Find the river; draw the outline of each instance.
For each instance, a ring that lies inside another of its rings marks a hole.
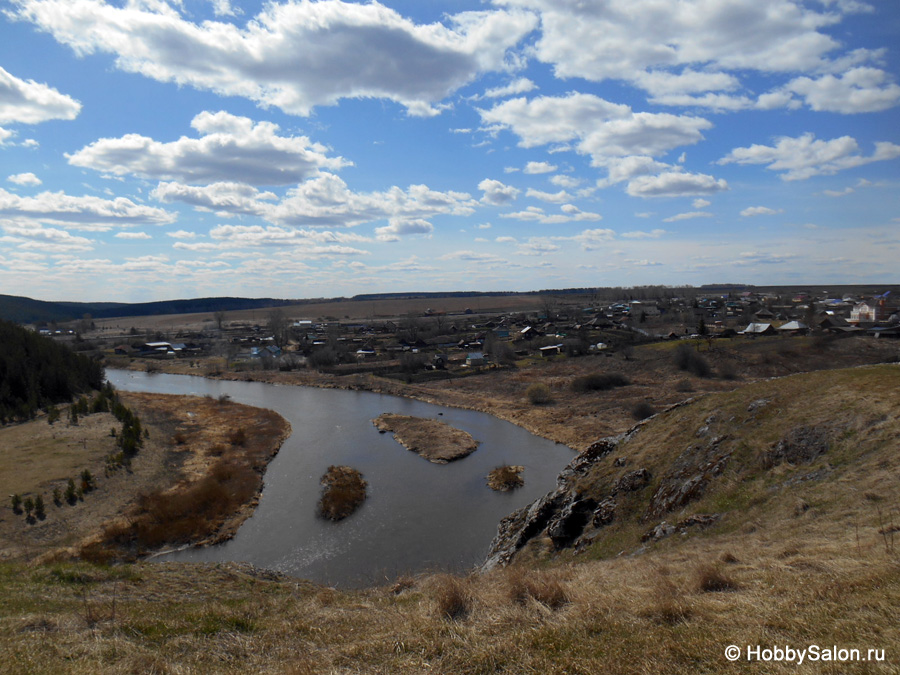
[[[462,572],[483,561],[500,519],[553,489],[557,475],[573,457],[572,450],[484,413],[445,407],[377,393],[218,380],[190,376],[107,370],[108,380],[119,390],[172,394],[228,396],[236,402],[275,410],[291,423],[293,431],[267,469],[260,504],[233,539],[218,546],[183,550],[158,558],[179,561],[241,561],[332,586],[356,587],[387,582],[399,576],[426,571]],[[370,420],[385,412],[434,418],[469,432],[481,445],[472,455],[445,465],[433,464],[400,446],[390,434],[380,434]],[[368,498],[359,510],[343,521],[330,522],[316,516],[316,504],[321,492],[320,479],[331,464],[345,464],[360,470],[368,484]],[[525,487],[501,494],[487,488],[485,477],[492,468],[505,464],[524,465]]]

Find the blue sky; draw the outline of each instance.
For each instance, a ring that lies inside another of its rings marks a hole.
[[[804,284],[898,283],[900,248],[900,5],[854,0],[498,0],[348,2],[285,0],[0,0],[0,292],[54,300],[137,301],[213,295],[319,297],[411,290],[527,290],[583,286],[698,285],[705,283]]]

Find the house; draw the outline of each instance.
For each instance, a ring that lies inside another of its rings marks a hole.
[[[466,366],[481,366],[485,365],[486,361],[483,352],[472,352],[467,355],[466,362]]]
[[[750,323],[744,330],[738,332],[741,334],[753,336],[766,335],[773,335],[777,333],[770,323]]]
[[[563,348],[563,344],[559,344],[555,345],[551,345],[538,348],[542,358],[545,358],[558,355],[560,354]]]
[[[776,330],[782,334],[797,334],[806,333],[808,330],[808,326],[800,321],[794,320],[779,326]]]

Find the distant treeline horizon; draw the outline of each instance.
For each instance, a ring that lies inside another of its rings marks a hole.
[[[525,296],[587,296],[588,301],[631,300],[748,292],[790,294],[804,291],[819,294],[827,292],[836,298],[848,293],[865,297],[890,291],[900,296],[900,284],[876,285],[872,284],[850,285],[841,284],[791,285],[756,286],[751,284],[723,283],[697,286],[678,286],[656,285],[601,287],[580,287],[523,291],[474,291],[398,292],[359,294],[350,297],[281,299],[271,298],[216,297],[166,300],[138,303],[43,301],[21,296],[0,295],[0,318],[20,324],[40,324],[63,323],[82,319],[88,315],[93,319],[221,312],[273,308],[317,303],[368,302],[383,300],[466,298]]]

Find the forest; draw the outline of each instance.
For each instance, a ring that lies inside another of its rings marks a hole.
[[[8,321],[0,320],[0,424],[33,418],[38,410],[57,404],[71,401],[75,395],[102,388],[104,372],[100,362],[75,353],[68,347]]]

